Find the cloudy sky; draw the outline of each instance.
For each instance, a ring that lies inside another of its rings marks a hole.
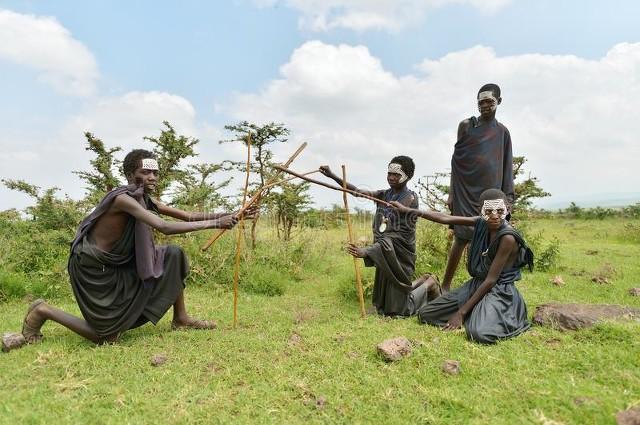
[[[476,113],[475,94],[482,83],[497,82],[503,89],[503,102],[497,116],[511,131],[515,155],[527,156],[529,169],[554,196],[540,205],[598,198],[625,197],[637,202],[640,196],[637,162],[640,157],[640,26],[640,1],[562,0],[258,0],[166,2],[62,1],[0,1],[0,178],[20,178],[44,187],[56,186],[76,199],[84,194],[81,183],[71,171],[86,169],[90,157],[84,149],[84,131],[92,131],[110,146],[147,147],[142,136],[158,135],[163,119],[171,122],[179,132],[200,139],[200,161],[241,160],[243,152],[217,142],[226,136],[222,126],[241,120],[284,122],[292,131],[291,143],[276,148],[276,158],[284,158],[303,140],[310,144],[293,168],[306,171],[326,163],[337,169],[344,162],[353,183],[384,188],[387,162],[395,154],[408,154],[416,160],[418,176],[448,170],[459,121]],[[0,186],[0,209],[26,207],[30,201],[24,196]],[[341,201],[339,194],[314,188],[313,196],[319,206]]]

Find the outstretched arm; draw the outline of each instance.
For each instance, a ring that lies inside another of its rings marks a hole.
[[[324,165],[319,167],[320,172],[324,175],[332,179],[342,187],[343,185],[343,179],[338,176],[334,173],[332,171],[328,165]],[[347,182],[345,187],[350,190],[370,196],[375,196],[377,192],[375,191],[370,191],[358,188],[354,185]]]
[[[232,228],[237,222],[237,217],[231,214],[225,215],[219,218],[199,221],[185,222],[173,222],[167,221],[157,216],[141,206],[135,199],[125,194],[117,195],[114,201],[113,207],[115,211],[124,212],[143,222],[166,235],[186,233],[192,231],[215,228],[228,229]],[[162,211],[159,206],[160,213]],[[182,210],[173,209],[177,211]]]
[[[498,249],[495,257],[491,264],[489,271],[483,282],[468,300],[449,320],[443,329],[448,330],[458,329],[462,326],[465,316],[471,312],[475,306],[495,284],[503,269],[510,255],[517,247],[517,243],[515,239],[512,235],[505,235],[500,239]]]
[[[217,220],[230,215],[237,215],[239,211],[218,213],[200,212],[191,212],[168,206],[154,200],[154,203],[157,205],[159,213],[179,220],[192,222],[196,221]],[[255,216],[259,207],[254,205],[247,209],[244,214],[244,219],[251,219]]]
[[[474,226],[478,217],[469,217],[455,216],[435,211],[414,209],[408,207],[397,201],[392,201],[391,204],[397,210],[406,214],[413,214],[417,216],[437,223],[449,225],[451,224],[471,226]]]

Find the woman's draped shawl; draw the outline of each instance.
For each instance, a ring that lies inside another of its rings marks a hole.
[[[416,240],[415,233],[417,218],[413,215],[400,213],[392,208],[378,204],[373,222],[374,244],[365,248],[366,254],[364,261],[367,267],[376,266],[373,294],[373,303],[381,314],[391,314],[408,315],[413,314],[418,307],[410,304],[421,302],[411,298],[412,284],[412,278],[415,270],[416,252],[415,244]],[[416,193],[405,188],[403,192],[395,195],[391,189],[378,191],[375,196],[386,201],[397,200],[401,202],[405,201],[409,196],[413,196],[413,200],[409,206],[413,208],[418,208],[418,199]],[[382,233],[379,228],[386,214],[388,218],[386,230]]]
[[[470,117],[471,124],[455,145],[451,163],[450,197],[452,204],[451,215],[470,217],[479,215],[480,211],[479,199],[482,192],[487,189],[494,188],[502,190],[505,194],[509,203],[513,201],[514,191],[511,138],[508,129],[496,120],[477,126],[478,120],[474,117]],[[456,225],[453,230],[458,237],[467,240],[471,240],[473,233],[473,227]]]

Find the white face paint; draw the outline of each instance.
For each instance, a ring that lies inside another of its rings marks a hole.
[[[390,163],[388,166],[388,172],[391,173],[399,174],[401,177],[399,181],[399,183],[403,183],[408,180],[408,176],[406,174],[402,169],[402,165],[395,163]]]
[[[147,159],[142,159],[142,163],[141,167],[142,169],[151,170],[159,170],[159,168],[158,164],[156,160],[152,158],[145,158]]]
[[[482,218],[486,221],[488,221],[492,214],[497,214],[503,221],[507,215],[507,208],[504,199],[497,199],[495,200],[485,200],[482,207],[481,212]]]
[[[491,110],[492,112],[496,110],[497,108],[498,102],[494,95],[495,94],[491,91],[483,91],[478,94],[478,107],[480,110],[480,102],[484,100],[490,100],[492,105]]]

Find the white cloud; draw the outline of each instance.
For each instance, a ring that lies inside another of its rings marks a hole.
[[[56,90],[64,94],[78,96],[88,96],[94,92],[99,73],[95,58],[89,50],[80,42],[73,38],[72,34],[53,17],[45,17],[21,14],[6,10],[0,10],[0,59],[35,69],[39,74],[39,80],[51,85]]]
[[[433,9],[453,4],[469,5],[476,8],[485,13],[492,13],[508,4],[511,0],[254,0],[254,3],[261,7],[274,6],[281,3],[301,13],[298,25],[302,28],[317,31],[326,31],[337,28],[344,28],[357,31],[376,30],[398,31],[407,26],[420,22],[429,11]]]
[[[151,143],[142,139],[146,136],[158,136],[163,128],[162,121],[169,121],[177,133],[197,138],[200,134],[207,138],[217,135],[214,131],[206,127],[201,130],[196,122],[196,113],[191,103],[185,98],[163,92],[130,92],[120,96],[97,99],[89,103],[82,112],[68,119],[61,127],[45,140],[41,138],[22,139],[18,136],[0,135],[0,145],[4,149],[0,159],[3,163],[0,178],[23,179],[43,187],[55,186],[64,188],[64,192],[75,198],[80,198],[85,192],[78,178],[70,171],[88,169],[91,153],[85,151],[86,143],[84,132],[89,131],[102,140],[109,147],[121,146],[124,150],[116,155],[121,159],[128,150],[135,148],[152,149]],[[0,210],[11,207],[23,207],[30,202],[24,195],[9,191],[0,184]],[[202,146],[202,150],[209,152],[210,146]],[[214,162],[208,157],[202,160]]]
[[[589,60],[573,56],[530,54],[499,57],[491,48],[480,46],[449,54],[436,60],[425,60],[416,67],[416,75],[397,76],[385,70],[381,63],[363,46],[330,45],[315,41],[304,44],[294,51],[289,61],[281,67],[282,78],[272,81],[259,93],[238,94],[223,110],[235,118],[263,122],[272,120],[285,122],[293,131],[295,138],[312,142],[294,168],[306,171],[326,162],[337,168],[342,162],[348,164],[352,181],[385,187],[384,170],[389,159],[395,154],[408,154],[416,159],[418,176],[448,169],[459,120],[476,113],[475,96],[478,88],[488,81],[502,85],[503,101],[497,116],[511,131],[515,155],[525,155],[529,160],[528,167],[540,180],[543,187],[559,197],[597,193],[636,191],[640,180],[634,172],[636,158],[640,157],[640,148],[636,138],[640,131],[640,123],[636,117],[640,104],[640,44],[623,43],[615,46],[600,60]],[[286,156],[285,149],[279,149],[279,156]],[[322,199],[334,199],[317,192]]]

